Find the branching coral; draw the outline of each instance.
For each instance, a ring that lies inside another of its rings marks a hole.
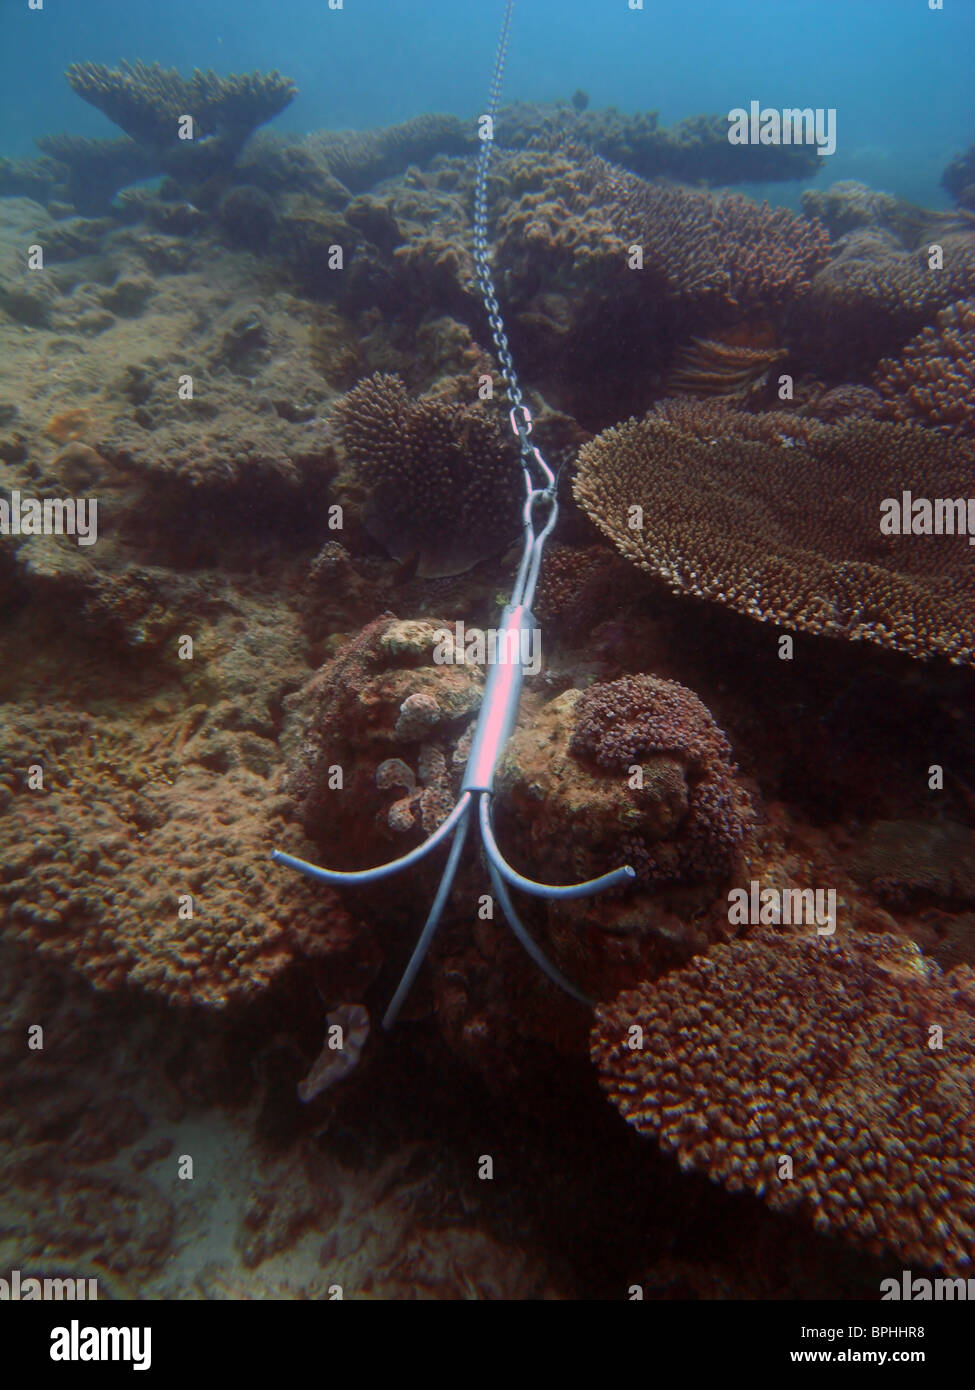
[[[975,299],[967,299],[950,306],[938,315],[934,325],[926,328],[906,346],[899,359],[886,359],[879,364],[875,380],[877,389],[885,399],[885,414],[894,420],[919,422],[931,425],[947,436],[975,435]]]
[[[503,435],[497,420],[480,405],[452,404],[431,396],[411,400],[400,377],[378,373],[350,391],[335,408],[348,455],[360,480],[370,489],[364,519],[371,534],[397,559],[416,557],[420,576],[434,577],[460,573],[501,548],[516,535],[523,496],[516,446]]]
[[[971,972],[962,967],[945,977],[908,942],[889,936],[831,938],[781,935],[762,928],[743,940],[719,946],[657,982],[620,995],[614,1003],[598,1007],[590,1047],[604,1090],[631,1125],[676,1155],[683,1168],[700,1170],[733,1191],[752,1191],[776,1211],[801,1211],[821,1232],[840,1234],[874,1252],[891,1251],[901,1259],[956,1272],[969,1268],[975,1249],[975,1136],[970,1099],[975,1077],[975,1023]]]

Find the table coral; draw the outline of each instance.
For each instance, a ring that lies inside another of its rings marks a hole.
[[[975,475],[975,449],[908,426],[863,420],[833,426],[781,414],[746,415],[710,402],[706,409],[685,401],[605,431],[580,451],[574,491],[577,500],[626,557],[666,581],[673,590],[718,602],[758,620],[825,635],[868,641],[921,658],[939,655],[961,664],[975,664],[973,577],[964,536],[883,535],[880,501],[900,497],[904,488],[933,499],[970,496]]]
[[[604,1090],[631,1125],[676,1155],[682,1167],[704,1172],[733,1192],[750,1191],[778,1211],[800,1211],[821,1232],[841,1235],[875,1253],[891,1251],[901,1260],[958,1273],[968,1269],[975,1249],[975,1140],[970,1101],[975,1075],[975,1017],[964,967],[945,976],[910,943],[889,935],[827,938],[785,935],[765,929],[715,949],[662,979],[598,1007],[590,1047]],[[932,1025],[943,1028],[944,1048],[932,1046]]]

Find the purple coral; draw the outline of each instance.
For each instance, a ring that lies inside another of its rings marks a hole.
[[[687,810],[675,839],[668,844],[652,843],[638,833],[626,838],[624,850],[643,882],[675,877],[690,878],[726,873],[743,838],[750,809],[748,797],[738,782],[730,744],[698,696],[677,682],[642,674],[592,686],[578,700],[569,751],[576,757],[596,763],[600,768],[626,774],[631,767],[663,759],[680,764],[687,789]]]

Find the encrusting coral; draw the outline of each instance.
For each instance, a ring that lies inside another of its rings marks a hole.
[[[702,1171],[734,1192],[750,1191],[778,1212],[799,1211],[821,1232],[840,1234],[871,1251],[955,1273],[969,1269],[975,1249],[975,1139],[970,1100],[975,1077],[975,975],[964,965],[945,976],[910,943],[890,935],[828,937],[782,934],[764,927],[597,1008],[590,1049],[604,1090],[630,1124],[676,1155],[682,1167]]]
[[[673,590],[718,602],[758,620],[813,633],[868,641],[921,658],[939,655],[961,664],[975,664],[975,585],[964,535],[883,534],[881,504],[887,498],[900,503],[904,489],[926,498],[969,497],[975,478],[975,449],[914,427],[862,420],[832,426],[786,414],[746,415],[709,402],[705,410],[691,402],[678,402],[604,432],[580,451],[574,490],[576,499],[625,557],[666,581]]]
[[[102,990],[134,985],[172,1001],[222,1007],[257,997],[288,964],[302,936],[315,936],[319,953],[344,952],[354,941],[354,924],[334,895],[289,879],[282,883],[268,859],[268,843],[284,832],[283,813],[288,803],[264,777],[242,765],[218,774],[180,749],[179,728],[153,740],[122,722],[48,705],[41,724],[15,711],[4,721],[0,791],[0,834],[6,847],[0,902],[12,935],[69,964]],[[244,750],[263,741],[241,733]]]

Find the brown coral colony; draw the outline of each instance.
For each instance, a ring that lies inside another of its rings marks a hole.
[[[34,644],[22,661],[0,662],[0,992],[22,1037],[45,1009],[93,1036],[131,1018],[136,1052],[171,1034],[157,1068],[186,1132],[213,1095],[265,1162],[269,1136],[302,1177],[248,1179],[237,1270],[194,1271],[192,1288],[322,1297],[333,1277],[370,1296],[383,1229],[352,1243],[348,1193],[361,1179],[363,1229],[379,1208],[401,1207],[396,1289],[445,1230],[442,1287],[466,1291],[453,1259],[506,1208],[498,1229],[527,1230],[525,1271],[485,1287],[578,1290],[590,1275],[549,1252],[535,1199],[445,1176],[500,1116],[498,1152],[551,1171],[550,1116],[580,1131],[548,1199],[571,1212],[609,1171],[578,1248],[600,1247],[609,1297],[639,1278],[669,1293],[680,1251],[706,1227],[715,1247],[687,1258],[691,1287],[743,1296],[738,1241],[759,1263],[764,1240],[798,1265],[816,1242],[842,1267],[810,1282],[870,1297],[883,1260],[959,1276],[975,1261],[975,287],[975,146],[945,170],[954,209],[934,212],[851,180],[803,193],[800,213],[729,190],[737,184],[811,177],[824,163],[813,145],[732,147],[724,119],[594,110],[582,88],[568,102],[501,107],[486,189],[488,257],[533,433],[555,482],[524,500],[532,459],[511,428],[474,198],[478,138],[469,120],[429,113],[370,130],[259,134],[298,94],[289,77],[73,62],[66,81],[124,137],[41,136],[38,159],[1,160],[0,351],[0,650]],[[120,1254],[84,1228],[145,1201],[150,1182],[82,1172],[67,1221],[58,1194],[63,1156],[122,1149],[128,1102],[88,1120],[51,1069],[53,1099],[22,1105],[39,1152],[12,1158],[14,1127],[0,1133],[0,1166],[32,1254],[103,1259],[116,1276],[158,1269],[191,1224],[169,1171],[153,1225]],[[103,502],[98,550],[12,528],[13,498],[44,491],[63,505],[70,489]],[[728,911],[734,894],[810,891],[829,883],[841,904],[827,927]],[[515,701],[485,734],[478,718],[504,684],[490,625],[526,613]],[[130,1166],[140,1173],[188,1144],[167,1112]],[[555,497],[557,517],[536,579],[518,545]],[[0,1086],[37,1084],[10,1038],[0,1038]],[[470,773],[471,750],[504,730],[487,780]],[[461,802],[470,824],[420,856]],[[36,237],[48,274],[19,267]],[[235,1047],[233,1094],[219,1087]]]

